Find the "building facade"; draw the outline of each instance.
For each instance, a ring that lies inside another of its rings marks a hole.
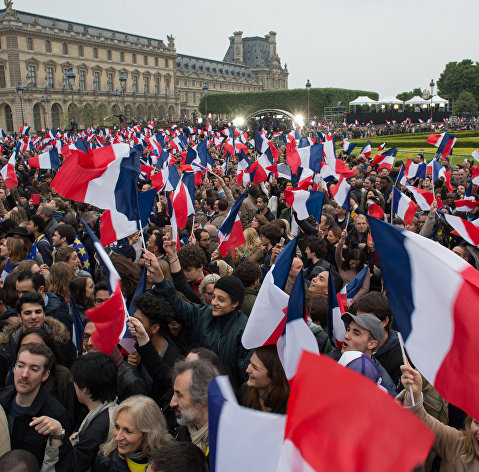
[[[276,36],[268,54],[262,54],[263,62],[253,68],[236,56],[230,59],[228,50],[224,62],[177,54],[173,36],[167,36],[167,41],[140,36],[14,10],[11,1],[5,1],[6,8],[0,11],[0,127],[9,132],[16,130],[23,124],[27,124],[35,131],[48,128],[67,127],[73,118],[81,128],[102,123],[105,116],[125,114],[128,120],[173,119],[193,119],[198,116],[198,101],[204,93],[234,91],[252,91],[276,88],[287,88],[287,69],[281,67],[276,54]],[[264,38],[244,38],[247,44],[249,39],[258,39],[272,44],[272,32]],[[250,49],[245,46],[246,58]]]

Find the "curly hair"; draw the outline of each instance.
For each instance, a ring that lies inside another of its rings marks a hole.
[[[195,245],[185,245],[178,250],[178,256],[180,264],[183,269],[194,267],[195,268],[199,268],[207,264],[206,257],[203,250],[199,247]]]
[[[139,311],[148,319],[151,325],[158,324],[162,331],[167,329],[167,325],[173,320],[174,315],[172,307],[165,298],[153,295],[149,293],[145,293],[139,295],[134,298],[134,303]]]
[[[262,275],[262,271],[258,263],[250,260],[243,260],[235,269],[232,275],[240,279],[243,284],[245,288],[252,286]]]

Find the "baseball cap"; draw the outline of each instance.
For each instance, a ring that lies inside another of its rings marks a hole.
[[[380,320],[374,315],[370,314],[358,315],[354,315],[348,312],[346,312],[340,317],[346,325],[353,321],[363,328],[371,332],[371,334],[375,340],[379,343],[381,342],[384,331],[384,328]]]

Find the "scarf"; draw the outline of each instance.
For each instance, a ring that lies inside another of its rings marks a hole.
[[[209,435],[208,426],[207,422],[203,427],[198,430],[192,426],[188,426],[189,433],[191,438],[191,442],[202,450],[203,453],[206,454],[208,447],[209,440],[208,439]]]

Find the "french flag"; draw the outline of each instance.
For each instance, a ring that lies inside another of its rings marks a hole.
[[[479,332],[479,320],[476,309],[479,303],[479,272],[468,263],[448,249],[428,239],[416,234],[371,218],[369,222],[387,291],[390,306],[395,320],[404,339],[407,352],[415,366],[436,389],[443,398],[461,409],[474,418],[479,418],[479,362],[479,344],[474,333]],[[447,291],[438,288],[447,286]]]
[[[51,188],[65,198],[73,200],[92,204],[99,208],[116,210],[124,214],[131,220],[138,218],[136,199],[138,177],[140,172],[140,155],[136,149],[132,149],[130,154],[130,148],[128,144],[120,143],[92,150],[87,154],[80,151],[73,151],[70,156],[61,167],[51,183]]]
[[[446,171],[446,169],[440,164],[435,157],[427,166],[427,175],[431,175],[433,184],[437,181],[442,178],[449,191],[452,192],[453,188],[450,181],[451,174],[450,171]]]
[[[369,215],[375,218],[383,219],[384,215],[384,210],[377,204],[373,202],[368,202],[368,206],[367,210]]]
[[[284,192],[286,203],[296,211],[299,220],[303,220],[307,218],[311,215],[319,222],[321,221],[321,215],[324,196],[324,192],[316,191],[308,191],[300,189],[296,189],[286,188]]]
[[[171,191],[175,190],[179,182],[180,178],[176,166],[168,166],[163,168],[158,172],[151,176],[151,181],[154,187],[160,190],[163,189],[167,191]]]
[[[366,266],[348,283],[341,289],[340,294],[342,302],[344,307],[347,307],[348,305],[357,294],[362,287],[368,275],[369,270],[369,266]]]
[[[305,310],[306,312],[303,272],[301,270],[294,282],[288,303],[286,321],[283,333],[277,343],[278,354],[284,369],[287,379],[291,381],[295,375],[298,362],[303,350],[319,354],[318,344],[311,330],[307,325],[305,319]]]
[[[92,342],[98,349],[106,354],[110,355],[123,337],[126,330],[127,312],[126,305],[121,290],[121,278],[105,250],[96,236],[87,224],[82,222],[85,230],[90,237],[106,276],[110,297],[100,305],[86,311],[87,318],[94,323],[96,330],[91,337]]]
[[[346,154],[350,155],[350,154],[356,146],[356,144],[351,143],[346,140],[342,142],[343,150]]]
[[[251,163],[244,151],[239,152],[239,158],[237,168],[237,185],[245,185],[250,182],[250,174],[246,172],[251,166]]]
[[[53,149],[42,154],[33,157],[28,160],[28,165],[33,168],[42,169],[60,169],[60,164],[58,152],[57,148],[53,148]]]
[[[0,173],[4,180],[6,186],[9,189],[18,185],[18,179],[15,170],[16,161],[17,153],[16,149],[11,155],[7,163],[1,168]]]
[[[211,472],[242,472],[246,470],[252,472],[275,472],[278,466],[283,443],[286,419],[285,415],[260,411],[240,406],[230,383],[228,376],[219,376],[212,380],[208,387],[208,422],[209,444],[209,463]]]
[[[382,151],[384,148],[385,150],[386,144],[385,142],[383,143],[379,146],[377,150],[380,151]]]
[[[478,206],[479,206],[479,202],[474,200],[468,199],[465,199],[461,200],[456,200],[454,201],[455,207],[456,212],[469,212],[471,211]]]
[[[410,471],[418,464],[424,462],[434,441],[434,434],[412,413],[399,404],[373,381],[327,357],[303,351],[291,388],[286,415],[284,441],[277,469],[250,468],[242,470],[287,472],[342,471],[373,471],[381,464],[381,469],[390,472]],[[263,454],[268,455],[268,450],[259,449]],[[311,401],[319,396],[321,400]],[[460,389],[464,385],[458,382]]]
[[[266,168],[274,164],[273,160],[268,157],[266,153],[263,153],[258,160],[251,164],[250,168],[244,172],[252,174],[254,184],[255,183],[260,183],[266,181],[268,178],[269,172]]]
[[[336,293],[333,277],[333,269],[331,265],[329,268],[328,291],[328,312],[327,317],[328,335],[332,344],[338,348],[341,349],[346,331],[344,323],[341,318],[342,314],[346,311],[344,307],[343,300],[340,293]]]
[[[260,346],[276,344],[284,329],[289,296],[283,291],[286,284],[291,267],[292,261],[296,254],[296,250],[298,238],[297,237],[287,244],[281,252],[266,275],[263,281],[242,336],[242,344],[247,349],[253,349]]]
[[[431,134],[427,139],[427,143],[435,145],[438,149],[436,154],[441,154],[442,157],[446,157],[452,153],[452,149],[457,139],[454,136],[447,133],[443,133],[441,134]]]
[[[129,220],[126,215],[115,210],[107,210],[101,216],[100,237],[100,241],[103,246],[111,244],[136,232],[139,228],[139,220]],[[142,228],[147,225],[153,205],[156,189],[153,188],[145,192],[138,193],[138,204]]]
[[[1,277],[2,281],[4,282],[7,276],[12,272],[13,268],[9,257],[8,256],[6,263],[2,272]]]
[[[350,198],[351,186],[343,176],[341,176],[338,183],[335,185],[331,185],[330,190],[332,195],[337,204],[347,211],[350,212]]]
[[[70,304],[72,316],[72,342],[75,347],[77,357],[82,356],[83,338],[84,326],[77,308],[73,298],[70,299]]]
[[[323,150],[324,148],[323,144],[313,144],[315,145],[300,148],[296,149],[296,152],[299,157],[299,167],[307,168],[312,170],[314,173],[320,173],[323,160]],[[292,173],[298,173],[293,171],[293,166],[292,169]]]
[[[290,180],[292,180],[292,171],[290,167],[286,164],[282,163],[278,164],[277,164],[270,166],[269,165],[266,169],[274,174],[276,178],[284,178]],[[298,168],[298,170],[300,169],[302,168]]]
[[[411,224],[413,219],[415,216],[418,206],[408,197],[404,194],[395,186],[393,189],[392,203],[391,208],[393,213],[397,214],[407,225]]]
[[[427,169],[426,163],[421,163],[417,164],[412,161],[411,159],[407,159],[406,166],[405,164],[406,178],[409,179],[416,179],[414,178],[425,179],[426,177],[426,167]]]
[[[479,150],[476,150],[472,152],[471,155],[474,159],[474,160],[479,161]]]
[[[386,168],[391,171],[397,152],[396,146],[381,154],[376,155],[371,163],[373,165],[379,165],[378,170],[381,170],[382,168]]]
[[[440,199],[436,198],[432,192],[409,185],[407,185],[407,189],[412,193],[416,202],[420,208],[424,211],[428,211],[434,200],[438,201],[437,202],[438,208],[444,207],[444,203]]]
[[[446,220],[449,225],[453,227],[457,234],[465,240],[474,246],[479,246],[479,227],[475,225],[477,224],[477,220],[474,222],[468,221],[464,219],[457,216],[446,214],[441,212],[441,214]]]
[[[363,154],[366,158],[370,158],[372,150],[370,141],[368,140],[362,149],[360,154]]]
[[[239,211],[244,199],[248,196],[248,191],[244,191],[238,198],[233,205],[224,221],[218,231],[219,249],[221,257],[226,257],[229,251],[233,251],[233,250],[246,242],[243,232],[243,228],[239,216]]]
[[[187,217],[195,214],[194,201],[194,175],[190,172],[184,172],[174,192],[170,196],[173,208],[175,212],[177,225],[182,229],[186,226]]]
[[[20,127],[19,132],[20,135],[28,135],[30,131],[30,127],[25,125]]]

